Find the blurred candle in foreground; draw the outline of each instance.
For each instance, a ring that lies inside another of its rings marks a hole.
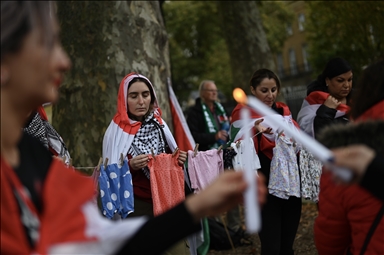
[[[244,163],[244,177],[247,183],[248,183],[248,187],[244,194],[245,202],[245,215],[246,231],[249,233],[257,233],[260,229],[260,210],[258,202],[257,194],[257,190],[256,173],[257,169],[252,169],[250,160],[246,160]],[[245,126],[249,123],[250,119],[250,111],[245,106],[241,111],[240,115],[243,122],[243,126]],[[253,158],[251,154],[253,150],[249,149],[243,149],[244,158],[249,159]],[[248,144],[251,137],[251,130],[249,130],[244,134],[243,140]]]

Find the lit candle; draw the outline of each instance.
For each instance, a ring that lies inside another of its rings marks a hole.
[[[247,183],[248,183],[248,187],[244,194],[245,200],[245,218],[246,228],[247,232],[252,233],[257,233],[260,229],[260,210],[258,202],[257,193],[256,173],[256,169],[252,169],[250,160],[246,160],[244,163],[244,177]],[[241,118],[243,122],[243,126],[245,126],[249,123],[250,119],[250,110],[245,107],[241,109]],[[249,159],[253,158],[251,154],[252,150],[248,149],[243,150],[244,158]],[[247,130],[242,138],[248,143],[251,136],[251,130]]]
[[[300,130],[292,128],[285,123],[282,118],[271,118],[270,120],[274,125],[274,129],[280,128],[284,130],[284,132],[296,140],[296,142],[300,143],[325,165],[336,175],[340,178],[345,181],[350,181],[352,178],[352,172],[344,168],[338,167],[332,164],[333,160],[333,153],[328,149],[320,143],[305,133]],[[235,100],[240,103],[246,104],[252,108],[262,116],[267,116],[277,114],[273,111],[262,102],[255,97],[251,96],[246,96],[243,90],[236,88],[233,93]]]

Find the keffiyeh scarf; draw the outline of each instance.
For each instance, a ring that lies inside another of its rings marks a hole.
[[[151,154],[153,149],[155,155],[161,154],[166,152],[166,142],[163,136],[163,131],[162,129],[164,126],[160,124],[156,118],[154,118],[154,114],[150,113],[146,118],[139,129],[134,138],[131,146],[127,152],[133,157],[144,154]],[[149,169],[146,167],[142,169],[147,178],[151,178],[150,177]]]
[[[42,119],[39,113],[36,113],[33,117],[29,124],[23,129],[26,133],[31,135],[35,137],[48,149],[56,156],[63,158],[65,157],[66,164],[68,164],[70,160],[70,155],[68,150],[66,147],[62,138],[48,121]]]

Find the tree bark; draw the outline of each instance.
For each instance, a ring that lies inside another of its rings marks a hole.
[[[249,94],[249,81],[254,71],[261,68],[267,68],[275,71],[275,66],[272,54],[269,47],[265,33],[263,29],[261,18],[256,1],[218,1],[218,8],[221,15],[223,32],[228,46],[233,76],[233,82],[236,87],[241,87]]]
[[[102,152],[102,142],[105,131],[116,111],[117,93],[121,79],[127,74],[133,71],[143,74],[150,79],[155,87],[158,99],[165,121],[169,124],[171,119],[166,83],[167,77],[170,77],[170,66],[168,44],[168,40],[158,1],[88,1],[84,2],[70,1],[58,1],[58,15],[61,28],[62,43],[72,61],[72,67],[60,89],[60,99],[53,109],[53,124],[63,138],[73,158],[73,166],[95,166]]]

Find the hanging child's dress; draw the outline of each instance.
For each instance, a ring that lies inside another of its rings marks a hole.
[[[116,212],[121,215],[121,218],[126,218],[128,214],[134,212],[133,203],[134,205],[133,191],[132,178],[129,169],[128,165],[127,160],[124,160],[120,168],[118,164],[110,164],[105,169],[104,165],[101,165],[99,178],[100,194],[103,214],[108,218],[112,219]]]
[[[170,209],[185,199],[184,188],[184,172],[182,168],[178,163],[178,159],[179,153],[175,155],[162,153],[158,155],[154,158],[151,156],[149,156],[150,160],[148,163],[148,167],[150,171],[150,182],[152,194],[153,208],[155,216],[160,214]]]
[[[223,154],[222,149],[219,153],[217,149],[211,149],[211,150],[199,152],[195,156],[193,151],[188,151],[188,166],[191,183],[192,188],[197,193],[206,187],[214,180],[224,171],[223,166]]]

